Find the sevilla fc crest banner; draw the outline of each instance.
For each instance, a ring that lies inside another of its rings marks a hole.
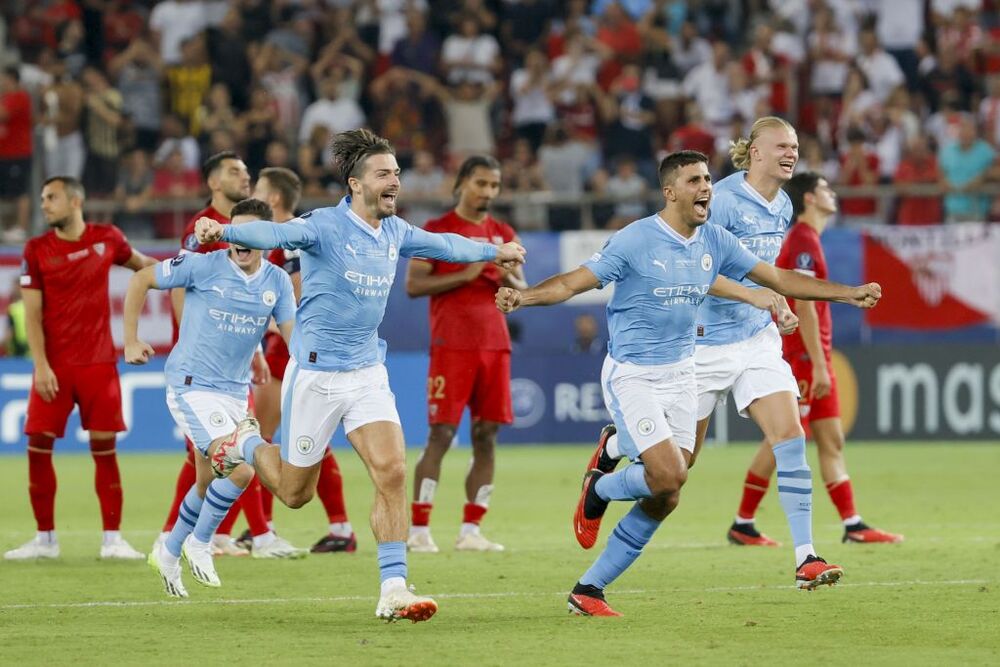
[[[973,325],[1000,324],[1000,226],[974,223],[950,226],[907,228],[892,227],[869,228],[863,236],[865,259],[865,282],[879,282],[883,288],[883,298],[876,308],[866,312],[867,324],[877,327],[901,327],[917,329],[949,329]]]

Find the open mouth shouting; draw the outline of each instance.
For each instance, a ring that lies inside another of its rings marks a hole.
[[[788,159],[784,159],[779,162],[779,167],[783,174],[787,175],[790,178],[792,175],[796,162],[795,160]]]
[[[693,205],[695,213],[700,217],[704,217],[708,215],[709,207],[711,196],[706,194],[695,199]]]
[[[242,261],[246,261],[250,259],[252,253],[252,249],[240,247],[241,246],[234,246],[235,255],[237,259]]]
[[[380,195],[379,200],[382,205],[390,208],[395,207],[398,194],[399,191],[393,190],[391,191],[385,191]]]

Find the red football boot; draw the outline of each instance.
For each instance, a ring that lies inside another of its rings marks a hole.
[[[780,546],[780,543],[765,535],[757,531],[753,523],[746,524],[742,523],[734,522],[731,526],[727,534],[727,540],[732,544],[746,546],[758,546],[775,547]]]
[[[822,585],[832,586],[838,582],[844,573],[840,566],[828,564],[825,560],[817,556],[811,555],[796,569],[796,584],[799,589],[812,590]]]
[[[841,542],[848,543],[899,543],[904,540],[904,536],[900,534],[894,534],[874,528],[868,526],[862,522],[859,522],[846,529]]]

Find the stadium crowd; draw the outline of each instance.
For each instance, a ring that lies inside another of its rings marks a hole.
[[[60,174],[83,178],[90,199],[116,199],[115,221],[134,237],[177,237],[187,215],[165,212],[150,217],[146,202],[203,196],[202,157],[231,148],[244,156],[253,175],[266,166],[290,167],[304,179],[306,197],[337,197],[343,190],[326,149],[332,134],[365,125],[392,141],[404,171],[404,198],[449,197],[453,170],[468,155],[487,152],[501,158],[506,192],[547,191],[570,198],[589,193],[633,200],[603,203],[593,210],[598,225],[616,228],[643,214],[645,194],[656,195],[655,164],[665,152],[689,148],[708,153],[715,178],[732,172],[725,148],[756,118],[775,113],[798,128],[802,170],[818,170],[840,187],[895,183],[900,195],[887,212],[873,196],[844,196],[841,210],[848,219],[915,224],[1000,218],[1000,208],[989,195],[967,193],[1000,180],[1000,3],[991,0],[520,0],[15,0],[3,5],[6,67],[0,75],[0,197],[11,205],[2,240],[20,243],[28,234],[31,205],[30,179]],[[511,221],[521,229],[579,227],[577,206],[537,206],[525,201],[510,210]],[[415,205],[402,212],[418,225],[441,210]]]

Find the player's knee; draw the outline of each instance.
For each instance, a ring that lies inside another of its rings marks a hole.
[[[680,490],[687,480],[687,467],[683,468],[662,468],[654,470],[647,469],[646,473],[647,483],[653,496],[662,498],[677,494]]]
[[[457,428],[455,426],[438,424],[431,427],[428,437],[428,449],[442,454],[449,449],[454,439]]]
[[[370,473],[378,490],[385,491],[393,489],[401,489],[405,488],[406,478],[406,472],[405,463],[402,459],[398,460],[393,459],[371,465]]]
[[[805,435],[800,423],[796,422],[776,428],[771,432],[765,435],[765,439],[768,445],[773,448],[777,444],[797,438],[804,438]]]
[[[314,490],[309,488],[303,488],[285,492],[281,497],[282,502],[291,509],[297,509],[302,507],[308,503],[314,496]]]
[[[646,515],[657,521],[662,521],[674,511],[679,504],[680,492],[643,499],[640,503],[641,508]]]

